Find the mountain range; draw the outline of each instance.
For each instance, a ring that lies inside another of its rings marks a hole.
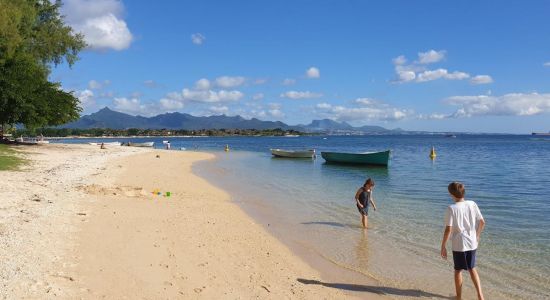
[[[176,112],[157,115],[152,117],[134,116],[112,110],[106,107],[98,111],[89,115],[82,116],[79,120],[60,126],[62,128],[76,128],[81,129],[100,128],[123,129],[135,128],[144,129],[183,129],[188,130],[211,129],[257,129],[259,130],[279,128],[285,130],[295,130],[305,132],[340,133],[397,133],[404,132],[400,129],[391,130],[378,126],[370,126],[354,127],[345,122],[337,122],[329,119],[317,120],[313,120],[310,124],[292,126],[279,121],[263,121],[256,118],[246,119],[240,116],[228,116],[224,115],[208,116],[194,116],[189,114]]]

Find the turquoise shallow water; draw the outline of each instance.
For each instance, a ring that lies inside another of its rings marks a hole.
[[[452,203],[445,188],[450,181],[459,180],[466,184],[467,198],[477,202],[486,220],[487,224],[478,253],[478,265],[487,294],[497,298],[546,299],[550,297],[550,216],[550,141],[534,140],[527,136],[505,136],[466,135],[453,138],[438,136],[409,136],[307,137],[290,138],[280,137],[182,138],[171,140],[172,148],[198,149],[217,152],[218,160],[198,164],[195,170],[231,193],[235,201],[242,205],[257,218],[271,222],[270,230],[281,239],[290,243],[299,243],[338,265],[372,276],[389,286],[404,288],[414,288],[444,296],[452,290],[451,263],[442,261],[438,255],[445,207]],[[320,157],[315,160],[293,160],[271,158],[268,148],[308,149],[357,152],[392,149],[392,158],[389,168],[358,167],[327,165]],[[372,213],[368,223],[372,225],[367,238],[359,227],[359,217],[353,201],[354,193],[367,176],[376,180],[375,198],[380,211]],[[436,148],[438,155],[434,162],[427,157],[432,146]],[[232,150],[228,153],[218,152],[228,143]]]

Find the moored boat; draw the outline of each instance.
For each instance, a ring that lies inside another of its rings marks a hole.
[[[390,153],[390,149],[385,151],[377,152],[353,153],[331,152],[321,152],[321,156],[324,158],[327,163],[354,164],[371,165],[376,165],[387,166],[389,161]]]
[[[152,147],[154,146],[154,142],[148,142],[138,143],[128,142],[128,146],[139,147]]]
[[[302,151],[296,150],[292,150],[274,149],[270,149],[273,156],[279,157],[292,158],[313,158],[315,155],[315,151],[314,149],[308,150],[300,150]]]

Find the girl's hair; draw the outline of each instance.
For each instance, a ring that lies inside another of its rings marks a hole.
[[[370,178],[368,178],[365,182],[363,186],[366,187],[367,185],[374,186],[375,184],[374,180]]]
[[[459,199],[464,198],[465,192],[465,188],[463,184],[459,182],[452,182],[448,185],[448,189],[449,193]]]

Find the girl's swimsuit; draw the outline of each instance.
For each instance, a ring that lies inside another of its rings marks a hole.
[[[364,206],[361,209],[359,205],[356,205],[359,212],[363,215],[368,216],[368,208],[370,200],[371,193],[364,188],[362,188],[362,191],[359,196],[359,202]]]

